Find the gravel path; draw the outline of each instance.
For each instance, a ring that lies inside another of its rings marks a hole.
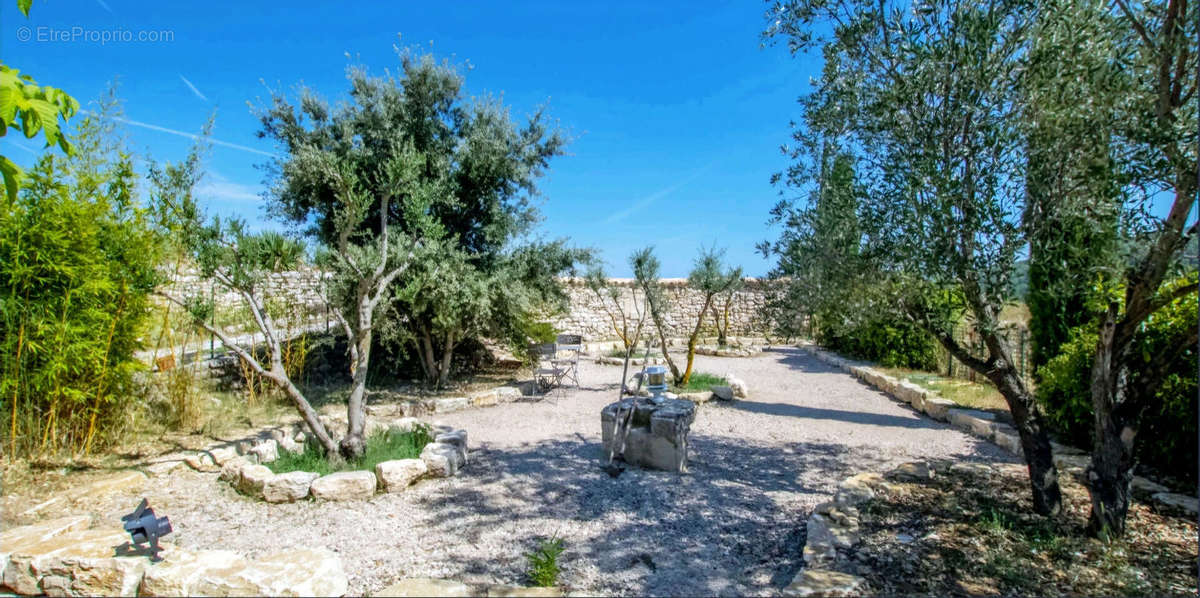
[[[377,496],[369,502],[270,505],[243,498],[211,475],[179,470],[146,491],[152,506],[170,516],[176,531],[171,539],[189,548],[226,548],[254,555],[300,545],[324,545],[342,554],[354,594],[377,591],[402,577],[440,577],[472,582],[523,583],[524,556],[542,538],[556,535],[564,539],[562,584],[591,593],[632,595],[775,595],[802,566],[803,522],[813,506],[830,498],[839,480],[853,473],[920,458],[950,458],[1012,462],[1000,449],[924,417],[796,349],[783,348],[752,358],[697,357],[697,369],[717,374],[734,373],[748,383],[752,398],[728,404],[702,404],[691,432],[690,473],[683,475],[629,469],[616,480],[601,471],[599,411],[614,399],[621,367],[580,363],[582,387],[553,402],[519,402],[439,416],[438,421],[468,429],[472,449],[470,465],[455,479],[424,481],[403,494]],[[108,516],[129,510],[125,500]]]

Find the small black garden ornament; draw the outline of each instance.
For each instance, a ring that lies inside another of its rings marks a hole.
[[[158,553],[162,550],[159,544],[159,539],[173,531],[167,516],[157,517],[152,508],[149,507],[147,499],[143,498],[138,507],[131,513],[122,517],[123,527],[131,536],[133,547],[149,556],[152,562],[157,562],[162,560]]]

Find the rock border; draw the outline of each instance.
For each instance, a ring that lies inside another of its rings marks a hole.
[[[3,572],[0,591],[23,595],[75,596],[184,596],[199,595],[344,596],[348,590],[348,580],[342,561],[336,553],[323,547],[286,549],[252,559],[228,550],[187,550],[169,542],[162,543],[162,562],[151,563],[145,555],[116,555],[113,548],[129,541],[129,533],[120,528],[92,528],[90,516],[69,516],[5,530],[0,536],[0,568]]]
[[[765,350],[769,348],[769,346],[752,345],[739,347],[735,346],[720,347],[713,345],[704,345],[696,347],[695,351],[697,355],[701,355],[717,357],[738,357],[749,358],[758,356]]]
[[[806,522],[806,539],[803,551],[804,567],[783,591],[784,596],[808,597],[813,596],[856,596],[866,593],[869,589],[863,577],[839,571],[834,567],[851,562],[848,553],[859,541],[861,523],[859,505],[875,498],[878,492],[890,489],[889,477],[902,481],[919,481],[931,479],[936,475],[932,465],[924,460],[901,464],[885,474],[863,472],[846,478],[839,484],[833,500],[816,505]]]
[[[219,472],[228,460],[251,453],[255,455],[246,459],[256,464],[259,459],[271,460],[270,449],[265,447],[269,440],[275,440],[275,449],[298,450],[304,443],[307,426],[294,414],[281,423],[265,426],[238,439],[213,444],[204,449],[180,451],[162,456],[139,466],[150,475],[164,475],[185,464],[198,472]],[[409,400],[366,406],[368,434],[381,427],[392,427],[397,421],[387,422],[387,418],[417,421],[416,417],[457,411],[470,407],[486,407],[515,401],[525,396],[519,387],[503,385],[488,390],[473,392],[464,396]],[[322,407],[320,418],[327,428],[345,425],[344,404]]]
[[[307,433],[294,427],[294,438],[269,438],[242,451],[240,455],[223,452],[212,457],[220,467],[219,480],[227,482],[241,494],[270,503],[287,503],[310,498],[327,501],[368,500],[378,493],[400,493],[421,479],[456,476],[467,463],[469,455],[467,431],[435,423],[431,430],[434,440],[425,446],[418,458],[391,460],[379,463],[373,471],[359,470],[337,472],[322,476],[315,472],[297,471],[276,474],[264,465],[277,459],[281,441],[289,444],[284,449],[294,451],[302,446]],[[375,420],[367,433],[382,429],[404,433],[410,431],[421,422],[415,418],[404,418],[390,422]]]
[[[957,407],[957,404],[944,398],[938,393],[923,388],[907,380],[899,380],[877,370],[867,363],[850,360],[819,348],[813,343],[801,343],[796,346],[823,362],[845,371],[869,386],[881,391],[898,401],[909,405],[915,410],[937,420],[949,423],[955,428],[992,443],[1017,456],[1024,456],[1018,432],[1010,425],[995,421],[995,416],[987,412]],[[1132,483],[1133,489],[1144,498],[1165,506],[1180,509],[1194,515],[1200,512],[1200,501],[1196,497],[1170,492],[1168,488],[1140,476],[1135,476]],[[1079,449],[1052,442],[1054,461],[1057,467],[1081,478],[1091,458]]]

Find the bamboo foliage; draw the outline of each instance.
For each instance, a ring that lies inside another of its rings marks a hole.
[[[90,116],[81,124],[76,155],[67,158],[47,153],[28,174],[27,183],[17,197],[6,201],[0,215],[0,384],[0,407],[9,420],[3,428],[3,445],[10,457],[44,456],[62,453],[87,453],[111,440],[120,426],[131,377],[138,366],[132,355],[138,346],[137,331],[155,281],[156,242],[143,211],[133,199],[135,178],[131,156],[112,141],[111,131],[103,116]],[[100,111],[112,110],[111,102]]]

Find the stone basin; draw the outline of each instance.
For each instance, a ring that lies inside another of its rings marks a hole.
[[[691,424],[694,420],[696,407],[692,400],[652,398],[627,398],[605,406],[601,412],[602,439],[606,456],[610,451],[628,463],[659,470],[685,472],[687,463],[687,438]],[[632,408],[633,414],[628,434],[621,447],[621,427]]]

